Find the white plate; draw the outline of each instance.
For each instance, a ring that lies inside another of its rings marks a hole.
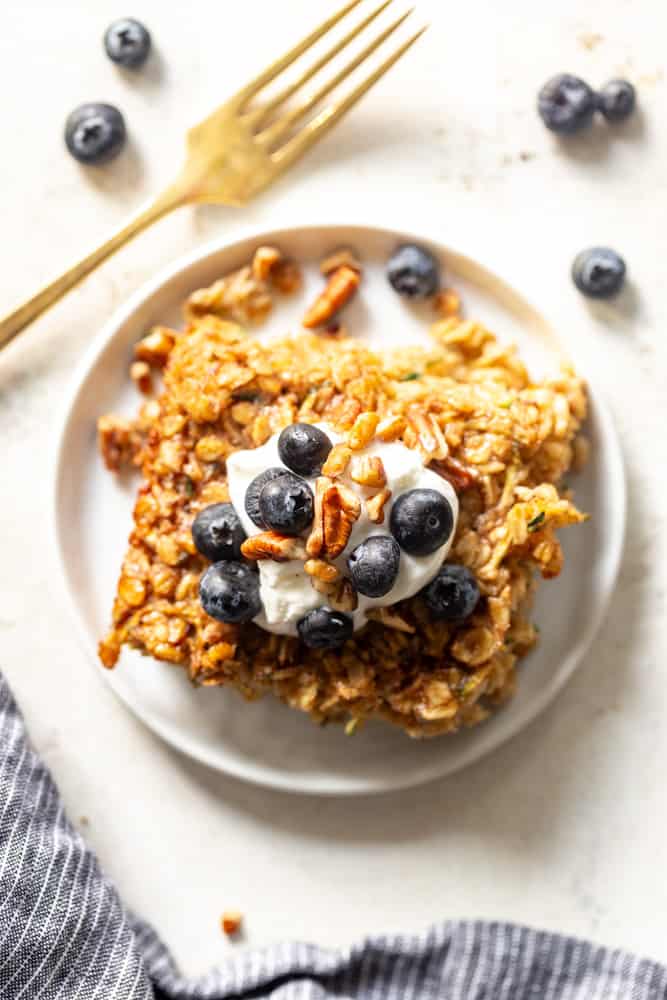
[[[625,517],[625,485],[619,444],[607,409],[591,389],[592,461],[575,482],[577,502],[594,516],[586,525],[562,532],[567,561],[562,576],[539,587],[534,616],[541,629],[540,646],[520,665],[517,696],[489,721],[473,730],[424,742],[413,741],[387,724],[371,724],[349,738],[335,725],[323,729],[271,697],[248,705],[232,690],[191,687],[181,670],[125,650],[116,671],[103,673],[114,691],[148,726],[179,750],[217,769],[263,785],[315,794],[360,794],[406,787],[451,773],[500,745],[542,711],[569,677],[589,645],[608,605],[621,557]],[[155,322],[178,323],[181,304],[188,293],[247,261],[259,243],[275,243],[308,267],[305,294],[280,302],[265,329],[269,335],[296,329],[306,301],[321,284],[316,265],[323,253],[343,244],[355,246],[364,261],[363,293],[345,315],[350,329],[385,344],[413,343],[426,335],[425,315],[407,305],[389,289],[383,272],[387,256],[401,238],[427,242],[412,235],[362,227],[318,226],[260,234],[234,244],[201,250],[182,260],[134,295],[100,333],[76,376],[57,446],[55,477],[55,531],[61,567],[76,620],[94,664],[96,644],[108,625],[117,576],[131,524],[131,513],[137,482],[135,478],[117,479],[104,470],[96,450],[95,421],[102,412],[134,413],[139,401],[127,374],[132,344]],[[549,332],[545,320],[519,295],[479,265],[431,242],[431,246],[441,257],[448,281],[461,291],[467,315],[478,317],[505,338],[516,339],[529,363],[543,368],[546,356],[538,338]]]

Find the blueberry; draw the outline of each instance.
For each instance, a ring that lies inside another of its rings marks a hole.
[[[268,528],[287,535],[298,535],[312,524],[314,500],[313,493],[306,481],[290,473],[286,473],[264,485],[259,496],[259,509],[262,522]]]
[[[253,479],[246,490],[245,499],[245,509],[247,514],[256,525],[264,529],[267,527],[261,516],[259,504],[259,498],[262,490],[266,484],[280,477],[288,474],[286,469],[282,467],[270,467]]]
[[[623,284],[626,272],[626,266],[622,257],[614,250],[602,247],[595,247],[580,252],[576,257],[572,266],[572,277],[576,286],[584,295],[595,298],[604,299],[611,297],[619,291]]]
[[[427,488],[417,488],[409,491],[399,496],[393,505],[390,516],[390,530],[403,550],[415,556],[424,556],[432,553],[446,542],[453,530],[453,514],[451,506],[444,496],[436,490]]]
[[[391,256],[387,265],[387,276],[390,283],[396,292],[409,298],[425,298],[434,294],[438,289],[440,277],[438,261],[429,251],[422,247],[412,244],[403,244],[398,247]]]
[[[400,560],[400,547],[394,539],[385,535],[375,535],[368,538],[357,546],[349,556],[347,561],[352,581],[356,590],[365,596],[376,598],[386,595],[394,585],[399,570]]]
[[[126,139],[125,123],[121,112],[114,106],[103,103],[88,103],[78,107],[68,116],[65,126],[65,142],[68,150],[75,159],[84,164],[96,165],[108,162],[117,156],[123,147]]]
[[[480,597],[480,592],[476,579],[469,569],[461,565],[447,564],[442,567],[436,576],[421,593],[433,617],[443,621],[460,621],[468,617],[474,610]]]
[[[112,23],[107,29],[104,35],[104,45],[107,55],[112,61],[125,67],[135,69],[141,66],[147,59],[151,46],[151,36],[145,26],[137,20],[129,18],[122,18]]]
[[[309,477],[320,475],[322,466],[333,446],[328,436],[320,429],[312,425],[304,423],[295,423],[285,428],[281,433],[278,440],[278,452],[280,458],[288,468],[299,475]]]
[[[305,644],[312,648],[336,648],[341,646],[353,635],[353,623],[351,618],[344,614],[322,607],[310,611],[297,622],[297,630],[300,637]]]
[[[634,86],[628,81],[620,79],[614,79],[605,85],[597,95],[597,106],[600,111],[609,122],[618,122],[624,120],[633,112],[636,102],[636,92]]]
[[[199,593],[201,603],[206,613],[217,620],[228,623],[239,623],[248,622],[262,610],[259,586],[259,576],[251,567],[244,563],[233,561],[217,562],[208,568],[200,580]]]
[[[538,96],[538,111],[546,127],[559,134],[570,134],[587,126],[591,123],[596,106],[596,97],[593,90],[585,81],[571,74],[560,74],[550,79],[541,89]]]
[[[192,537],[197,550],[213,563],[223,560],[238,560],[241,556],[241,545],[247,536],[232,503],[217,503],[204,508],[196,517],[192,526]]]

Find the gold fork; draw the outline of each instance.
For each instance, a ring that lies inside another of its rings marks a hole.
[[[273,118],[275,112],[368,27],[393,1],[385,0],[326,52],[320,56],[295,80],[257,107],[250,104],[293,63],[363,1],[352,0],[333,15],[206,118],[188,132],[186,142],[186,162],[178,178],[150,204],[104,243],[0,321],[0,348],[115,251],[162,216],[185,204],[206,202],[241,205],[270,184],[331,128],[416,41],[426,28],[421,28],[398,47],[364,79],[339,99],[325,106],[302,124],[302,120],[389,38],[414,10],[410,9],[387,27],[315,91]]]

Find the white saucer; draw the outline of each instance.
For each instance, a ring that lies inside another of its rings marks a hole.
[[[322,285],[316,266],[324,253],[341,245],[354,245],[364,263],[363,293],[345,315],[350,331],[391,347],[424,338],[430,309],[421,315],[392,292],[383,274],[386,258],[399,240],[429,242],[418,236],[364,227],[315,226],[261,233],[230,246],[218,245],[194,252],[138,291],[102,330],[75,376],[57,446],[55,469],[55,534],[62,574],[78,628],[95,669],[101,670],[115,692],[149,727],[182,752],[214,768],[258,784],[313,794],[358,794],[397,789],[447,775],[491,751],[527,724],[548,704],[578,665],[603,617],[613,589],[623,547],[626,491],[619,443],[607,409],[591,386],[590,392],[592,461],[572,483],[579,506],[593,515],[587,524],[561,532],[566,558],[562,576],[539,587],[534,616],[541,630],[539,647],[520,664],[518,690],[513,700],[489,721],[473,730],[424,742],[413,741],[386,724],[371,724],[349,738],[337,726],[322,728],[272,698],[248,705],[232,690],[192,688],[181,670],[125,650],[117,669],[109,673],[96,663],[96,644],[108,627],[118,571],[128,537],[137,479],[116,479],[103,468],[96,448],[95,421],[102,412],[135,413],[139,400],[127,374],[132,345],[154,322],[179,323],[180,307],[188,293],[247,261],[257,244],[276,244],[308,268],[305,294],[281,301],[265,328],[269,335],[295,329],[314,288]],[[441,256],[447,282],[461,292],[466,314],[481,320],[505,339],[517,340],[532,370],[544,368],[549,359],[544,347],[550,335],[547,322],[517,293],[478,264],[430,241],[430,246]]]

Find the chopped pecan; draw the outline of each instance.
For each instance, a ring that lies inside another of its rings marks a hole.
[[[363,486],[380,488],[385,486],[386,482],[386,474],[382,460],[379,456],[357,455],[352,459],[350,475],[353,481]]]
[[[316,558],[311,558],[306,561],[304,565],[305,572],[310,576],[325,583],[331,583],[337,580],[340,576],[340,571],[332,564],[324,560]]]
[[[460,308],[461,304],[459,295],[455,290],[447,288],[439,290],[434,297],[433,302],[435,310],[441,318],[456,317],[460,316]]]
[[[381,525],[384,521],[384,507],[391,496],[391,491],[386,488],[366,500],[366,509],[370,522]]]
[[[327,490],[332,484],[332,480],[326,476],[319,476],[315,484],[313,526],[306,543],[306,548],[307,554],[311,557],[317,557],[321,554],[324,544],[323,517],[323,500]]]
[[[347,467],[352,453],[350,448],[346,445],[342,444],[337,444],[331,450],[322,468],[323,475],[333,477],[341,475]]]
[[[260,281],[264,281],[268,279],[271,273],[282,257],[281,253],[277,248],[270,246],[260,246],[255,252],[252,261],[251,268],[253,277]]]
[[[175,342],[175,332],[166,327],[157,326],[145,337],[135,344],[134,353],[137,360],[142,361],[153,367],[164,367]]]
[[[194,318],[204,316],[210,313],[240,324],[258,322],[264,319],[272,309],[272,300],[267,283],[257,278],[248,264],[216,281],[210,287],[199,289],[192,293],[186,303],[186,318]]]
[[[349,301],[356,291],[360,282],[359,272],[344,264],[331,273],[326,287],[308,311],[302,321],[304,327],[311,329],[323,325]]]
[[[356,610],[358,603],[358,596],[350,580],[344,577],[336,584],[334,592],[329,595],[329,603],[332,609],[343,612]]]
[[[443,461],[434,460],[428,466],[439,475],[448,481],[456,491],[462,492],[468,489],[476,483],[479,477],[477,470],[466,467],[453,456],[450,455]]]
[[[333,272],[344,266],[351,268],[361,274],[362,268],[360,262],[350,248],[343,247],[324,258],[320,265],[320,270],[323,275],[328,277]]]
[[[130,366],[130,376],[140,392],[148,396],[152,391],[152,379],[150,367],[146,361],[135,361]]]
[[[376,429],[375,433],[378,438],[384,442],[388,442],[396,440],[401,437],[406,428],[406,418],[400,415],[389,415],[380,421]]]
[[[335,558],[342,553],[349,539],[353,525],[360,515],[361,505],[358,496],[348,487],[339,483],[333,483],[324,493],[322,500],[323,552],[330,558]]]
[[[367,617],[372,620],[380,623],[387,627],[410,634],[414,634],[416,630],[415,627],[406,621],[396,612],[393,609],[385,607],[376,607],[370,609],[367,613]]]
[[[270,273],[270,282],[280,293],[288,295],[293,293],[300,289],[302,282],[301,272],[295,261],[283,258],[275,264]]]
[[[243,917],[239,910],[226,910],[221,917],[221,927],[224,933],[229,936],[237,934],[241,927]]]
[[[306,559],[306,550],[301,539],[290,536],[283,535],[273,531],[266,531],[252,536],[244,541],[241,547],[241,551],[245,558],[252,560],[268,559],[280,562],[292,559]]]
[[[347,439],[348,445],[353,451],[357,451],[361,450],[368,445],[374,436],[380,419],[377,413],[370,411],[366,411],[358,414],[348,434]]]

